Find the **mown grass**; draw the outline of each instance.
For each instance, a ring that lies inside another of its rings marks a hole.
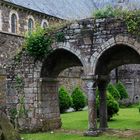
[[[26,140],[140,140],[137,138],[129,138],[131,139],[127,138],[122,138],[110,136],[106,136],[94,137],[86,137],[78,135],[67,134],[61,133],[56,133],[52,134],[48,133],[38,133],[36,134],[26,134],[22,135],[25,139]]]
[[[136,107],[134,108],[126,108],[120,109],[119,113],[117,114],[119,115],[114,116],[112,120],[108,123],[109,127],[109,128],[126,129],[140,129],[140,113],[139,113],[137,108]],[[70,129],[74,130],[72,129],[78,130],[76,129],[82,130],[86,130],[88,125],[87,122],[88,116],[88,112],[86,111],[80,111],[82,112],[77,112],[62,114],[61,116],[62,120],[62,124],[63,124],[62,128],[66,129]]]
[[[65,134],[67,133],[56,131],[58,132],[50,133],[45,133],[27,134],[23,134],[22,137],[24,137],[25,140],[113,140],[140,140],[140,138],[136,137],[124,138],[116,137],[105,135],[103,135],[99,137],[85,137],[81,135],[75,134]],[[115,115],[112,120],[108,123],[110,128],[120,129],[124,130],[127,129],[131,129],[135,130],[140,129],[140,115],[137,108],[127,108],[123,109],[120,109],[119,113],[116,117]],[[88,126],[88,115],[87,111],[79,111],[81,112],[66,113],[61,115],[63,126],[62,124],[62,129],[69,130],[67,131],[76,130],[86,131]]]

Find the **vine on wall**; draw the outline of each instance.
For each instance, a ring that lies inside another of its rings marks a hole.
[[[28,54],[35,58],[35,60],[41,60],[47,57],[48,55],[52,50],[51,46],[53,42],[64,42],[65,40],[65,36],[62,30],[61,30],[65,25],[66,27],[66,23],[65,22],[63,23],[55,24],[44,29],[38,26],[36,28],[33,32],[29,34],[29,33],[26,35],[25,40],[24,47]]]

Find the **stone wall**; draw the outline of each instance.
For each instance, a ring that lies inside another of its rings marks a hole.
[[[127,104],[139,103],[140,99],[140,65],[136,64],[138,65],[126,65],[119,67],[118,68],[118,80],[120,80],[125,86],[128,92],[129,96],[129,98],[123,101]],[[114,83],[116,80],[115,69],[113,72],[112,70],[111,77],[111,81]]]
[[[78,72],[81,72],[79,76],[86,76],[92,74],[97,74],[95,71],[96,65],[100,55],[106,50],[110,47],[111,48],[112,46],[121,47],[116,45],[121,42],[121,44],[126,43],[130,45],[131,44],[133,48],[139,51],[139,48],[135,48],[140,46],[136,40],[133,35],[130,36],[123,21],[119,19],[102,19],[98,20],[92,19],[84,19],[86,20],[76,21],[71,24],[66,25],[63,29],[59,31],[63,32],[66,39],[64,42],[54,42],[52,46],[52,52],[47,58],[42,61],[36,61],[31,57],[24,51],[17,57],[13,57],[17,54],[15,50],[20,48],[24,38],[18,35],[8,34],[1,32],[1,46],[0,50],[3,55],[1,55],[2,70],[5,70],[7,78],[7,99],[7,108],[9,111],[13,109],[17,111],[17,115],[14,122],[19,124],[21,130],[36,131],[46,131],[51,130],[55,128],[60,128],[61,124],[60,114],[59,110],[58,91],[58,84],[56,80],[58,76],[64,69],[76,66],[81,66],[83,69]],[[118,56],[117,58],[118,62],[123,62]],[[132,62],[128,59],[127,63]],[[109,69],[101,69],[105,71]],[[60,75],[63,76],[67,73],[63,74]],[[15,59],[9,59],[10,57]],[[73,75],[77,77],[77,74]],[[82,84],[81,80],[79,83]],[[82,75],[82,71],[84,74]]]
[[[25,35],[25,34],[28,30],[28,19],[31,17],[32,18],[34,22],[34,26],[38,24],[39,25],[41,26],[42,22],[42,21],[46,20],[50,25],[60,21],[60,19],[44,14],[34,11],[31,10],[23,7],[17,6],[13,4],[7,2],[1,1],[0,4],[0,12],[1,30],[4,32],[11,32],[10,25],[10,21],[11,19],[10,14],[13,13],[17,13],[15,14],[19,17],[17,17],[17,34],[20,35]]]
[[[23,35],[28,31],[28,21],[29,17],[33,18],[35,24],[41,25],[45,19],[49,24],[53,24],[60,21],[60,19],[40,13],[21,7],[5,2],[0,1],[0,6],[0,87],[1,85],[0,92],[0,107],[6,111],[7,115],[11,116],[12,122],[14,123],[15,127],[19,125],[21,130],[40,131],[44,131],[53,129],[61,126],[61,122],[59,114],[59,110],[58,99],[53,97],[53,103],[56,99],[56,103],[53,108],[49,112],[49,104],[48,99],[44,100],[39,98],[40,88],[40,71],[34,64],[34,60],[25,54],[18,55],[22,48],[23,43],[24,39]],[[10,24],[10,13],[16,13],[17,17],[17,33],[15,34],[11,33]],[[47,103],[42,107],[41,100]],[[42,114],[42,109],[50,116],[45,116],[45,112]],[[22,118],[20,115],[21,111],[22,113]],[[57,110],[52,110],[57,107]],[[37,66],[41,66],[38,63]],[[6,105],[6,110],[4,109]],[[24,113],[21,109],[23,109]],[[36,69],[33,68],[36,67]],[[51,94],[50,97],[51,99]]]

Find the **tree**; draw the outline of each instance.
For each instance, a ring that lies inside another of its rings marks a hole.
[[[73,91],[71,96],[72,98],[73,105],[72,106],[76,111],[80,110],[84,108],[86,104],[86,98],[83,91],[78,87],[76,87]]]

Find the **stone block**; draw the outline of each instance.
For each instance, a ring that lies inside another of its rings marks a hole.
[[[90,38],[88,37],[84,38],[83,37],[84,43],[85,45],[89,45],[93,43],[92,42]]]
[[[80,29],[75,29],[74,32],[74,34],[78,34],[81,33],[81,29],[79,28]]]
[[[140,43],[139,43],[136,41],[135,40],[134,47],[135,49],[139,50],[140,48]]]
[[[118,34],[115,38],[116,43],[119,43],[124,41],[124,36],[119,35]]]
[[[70,25],[70,29],[78,29],[80,27],[78,23],[75,23]]]

